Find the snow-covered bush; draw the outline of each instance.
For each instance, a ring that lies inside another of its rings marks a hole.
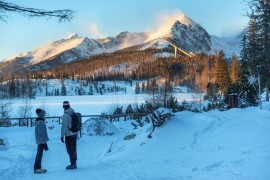
[[[170,108],[165,108],[161,107],[156,110],[151,114],[149,116],[151,120],[153,127],[153,128],[149,135],[148,134],[148,138],[152,138],[152,134],[157,126],[158,127],[159,127],[163,125],[165,121],[170,119],[172,115],[173,117],[174,115],[174,114]]]
[[[10,111],[10,107],[11,103],[2,103],[4,104],[0,104],[0,127],[7,127],[11,126],[11,121],[9,120],[8,119],[10,115],[9,116]]]
[[[83,123],[83,128],[82,133],[88,135],[93,136],[97,135],[98,136],[110,136],[115,134],[119,132],[119,131],[109,120],[101,118],[96,118],[94,119],[89,119]]]

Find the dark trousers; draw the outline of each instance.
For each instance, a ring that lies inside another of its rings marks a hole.
[[[38,144],[36,157],[35,160],[34,166],[34,170],[41,169],[41,164],[43,152],[44,147],[43,149],[43,144]]]
[[[65,136],[65,140],[67,152],[69,155],[71,165],[72,164],[76,164],[77,158],[77,152],[76,148],[77,144],[77,135],[72,135],[74,136]]]

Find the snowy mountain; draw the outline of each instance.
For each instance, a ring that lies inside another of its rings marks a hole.
[[[100,39],[90,39],[86,37],[80,37],[76,34],[72,35],[67,38],[56,41],[45,45],[30,52],[18,54],[13,57],[0,62],[0,72],[14,72],[26,68],[26,70],[42,70],[46,69],[78,60],[88,58],[95,55],[112,52],[130,47],[136,47],[132,50],[142,50],[150,48],[158,48],[162,49],[167,48],[173,48],[169,44],[160,41],[161,39],[171,42],[187,52],[200,53],[209,53],[214,54],[219,50],[223,49],[226,55],[230,56],[234,53],[238,56],[240,49],[240,38],[219,38],[214,36],[210,36],[205,29],[188,17],[184,15],[181,18],[166,28],[167,30],[161,34],[153,36],[149,32],[145,33],[120,32],[117,36]],[[161,43],[163,46],[157,45]]]
[[[241,36],[239,35],[235,37],[220,38],[218,37],[209,35],[207,31],[201,26],[188,17],[183,15],[180,20],[177,20],[167,31],[163,32],[159,36],[155,35],[154,38],[148,38],[147,42],[146,42],[132,49],[143,50],[151,48],[154,49],[164,49],[168,48],[173,49],[169,42],[170,42],[179,47],[187,52],[200,53],[212,54],[216,54],[218,51],[223,50],[226,56],[230,57],[234,54],[239,55],[240,51],[240,40]],[[173,56],[175,54],[163,53],[163,57],[165,55]],[[131,49],[133,48],[128,48]]]
[[[207,32],[206,30],[186,16],[185,17],[183,22],[177,21],[175,23],[172,27],[170,32],[171,36],[171,40],[177,45],[186,51],[190,51],[194,53],[201,53],[199,52],[207,53],[210,51],[211,47],[211,37]]]
[[[95,54],[99,54],[99,53],[103,52],[103,46],[98,42],[92,39],[88,39],[87,37],[80,37],[75,34],[67,38],[59,40],[45,45],[33,51],[26,53],[19,54],[11,58],[5,60],[1,62],[1,66],[0,71],[15,71],[26,67],[30,67],[42,63],[42,66],[37,68],[38,70],[49,68],[53,66],[68,63],[80,59],[86,58]],[[23,66],[16,67],[18,63]]]
[[[142,43],[147,39],[147,35],[144,33],[137,33],[123,32],[115,37],[110,37],[96,40],[85,37],[80,37],[76,34],[68,37],[69,38],[59,40],[45,45],[33,51],[16,55],[13,57],[0,62],[0,71],[5,72],[16,71],[21,69],[25,70],[26,67],[29,70],[42,70],[50,68],[54,66],[65,64],[74,61],[91,57],[91,56],[104,53],[113,52],[124,48]]]
[[[123,32],[119,33],[116,37],[112,37],[101,39],[96,40],[104,45],[102,46],[109,51],[113,52],[114,51],[140,44],[144,43],[148,36],[146,33],[132,33],[125,31],[127,32]]]

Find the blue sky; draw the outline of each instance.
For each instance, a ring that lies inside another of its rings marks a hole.
[[[30,18],[15,14],[10,14],[6,22],[0,21],[0,61],[22,52],[31,51],[47,43],[64,38],[71,34],[76,33],[80,36],[86,36],[90,38],[97,38],[109,36],[114,36],[123,31],[137,32],[154,31],[163,25],[162,17],[170,18],[174,18],[179,14],[183,13],[192,19],[206,29],[210,35],[223,36],[230,36],[240,32],[246,25],[248,19],[244,16],[246,7],[242,0],[22,0],[7,0],[22,6],[40,8],[52,10],[55,9],[71,9],[76,11],[74,18],[71,22],[62,23],[58,23],[56,19],[38,18]]]

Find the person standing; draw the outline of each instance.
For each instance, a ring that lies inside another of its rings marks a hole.
[[[72,115],[74,112],[74,111],[70,106],[69,101],[64,101],[63,103],[64,113],[62,117],[61,137],[61,141],[66,144],[66,149],[70,159],[70,165],[67,166],[66,169],[77,169],[77,147],[77,133],[75,133],[71,131],[70,130],[72,123]]]
[[[39,107],[36,111],[37,116],[38,116],[35,121],[35,138],[37,146],[37,152],[34,165],[34,173],[46,173],[47,171],[46,169],[42,169],[41,164],[43,154],[43,150],[47,151],[48,150],[47,141],[49,140],[47,132],[47,128],[45,122],[45,114],[46,114],[45,110],[39,109]]]

